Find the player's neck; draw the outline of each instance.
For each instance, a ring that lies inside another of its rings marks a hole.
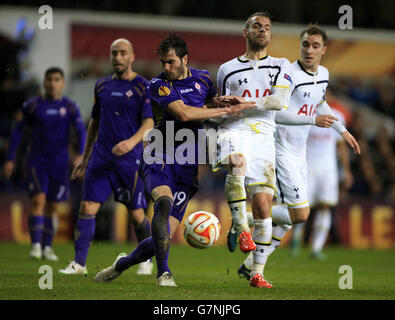
[[[258,51],[248,50],[247,51],[244,55],[245,58],[251,60],[259,60],[267,56],[267,52],[265,47],[264,49]]]
[[[189,68],[187,67],[185,67],[185,69],[183,73],[177,78],[177,80],[181,80],[186,79],[189,75]]]
[[[314,64],[316,65],[310,66],[311,67],[305,65],[302,60],[300,60],[301,64],[302,65],[304,70],[308,72],[313,73],[313,74],[317,72],[319,64],[320,63]]]
[[[115,78],[123,80],[129,80],[134,79],[137,75],[137,73],[130,69],[129,70],[120,74],[115,73]]]
[[[42,96],[44,100],[51,100],[56,101],[56,100],[60,101],[61,100],[63,96],[62,97],[62,93],[55,95],[51,95],[47,93],[44,93],[43,96]]]

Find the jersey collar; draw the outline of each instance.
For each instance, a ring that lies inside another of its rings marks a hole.
[[[305,69],[303,65],[300,61],[301,60],[297,60],[297,62],[299,66],[302,70],[303,71],[309,75],[312,76],[317,76],[318,74],[318,68],[316,73],[314,73],[310,72]]]

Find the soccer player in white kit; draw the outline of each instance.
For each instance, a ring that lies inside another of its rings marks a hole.
[[[272,219],[273,223],[272,236],[269,247],[266,251],[267,258],[276,248],[285,234],[293,225],[306,221],[309,215],[309,205],[307,187],[306,142],[308,135],[311,126],[292,127],[285,125],[278,125],[276,133],[276,164],[277,192],[276,197],[279,204],[272,207]],[[319,65],[322,55],[326,52],[327,37],[325,31],[315,25],[311,25],[301,33],[301,60],[293,62],[290,73],[293,81],[291,85],[292,93],[287,112],[305,118],[307,124],[313,124],[316,114],[333,114],[325,99],[325,93],[329,78],[328,70],[324,67]],[[332,126],[348,143],[355,151],[359,153],[358,143],[340,122],[336,121]],[[252,258],[250,254],[239,269],[239,274],[249,278],[249,272],[252,268]]]
[[[275,115],[274,110],[281,110],[287,103],[289,88],[292,82],[288,71],[290,64],[287,59],[270,57],[266,52],[266,48],[270,41],[271,22],[268,14],[264,12],[259,12],[252,15],[247,19],[243,33],[246,40],[246,53],[221,65],[218,72],[217,81],[219,95],[231,95],[259,100],[257,112],[244,112],[244,116],[240,118],[234,117],[227,118],[221,123],[217,141],[219,148],[215,170],[223,168],[227,170],[225,187],[226,197],[232,213],[232,219],[236,224],[240,235],[239,239],[240,249],[244,252],[254,251],[253,273],[258,275],[253,283],[251,279],[251,286],[264,286],[269,285],[264,279],[261,267],[264,263],[264,249],[271,241],[272,220],[270,216],[270,209],[275,189],[275,149],[274,145]],[[252,200],[252,207],[254,219],[254,231],[251,237],[246,215],[246,188]]]
[[[307,140],[307,157],[308,179],[308,195],[311,208],[315,209],[314,221],[312,226],[311,253],[312,257],[321,260],[326,260],[326,255],[322,252],[331,224],[331,208],[337,205],[339,197],[338,193],[339,189],[338,160],[338,156],[344,171],[344,175],[347,179],[346,184],[349,185],[352,178],[349,161],[348,151],[343,140],[332,130],[327,130],[322,128],[312,127]],[[345,122],[342,114],[334,109],[335,116],[344,124]]]
[[[275,58],[268,55],[265,49],[270,42],[271,23],[268,13],[259,12],[253,14],[247,19],[243,33],[246,40],[246,53],[223,64],[219,68],[217,80],[219,95],[230,95],[243,98],[247,101],[255,101],[259,108],[244,112],[244,117],[226,117],[221,123],[217,141],[219,148],[214,171],[222,168],[227,170],[225,189],[226,196],[232,215],[232,220],[239,235],[239,241],[240,249],[245,253],[253,251],[252,278],[250,284],[258,287],[272,286],[263,279],[263,267],[266,261],[266,251],[271,242],[272,234],[271,204],[276,189],[275,184],[275,153],[274,132],[276,127],[275,120],[277,111],[287,108],[292,80],[289,72],[290,62],[284,58]],[[246,190],[252,200],[252,208],[254,219],[254,232],[251,236],[246,214]]]

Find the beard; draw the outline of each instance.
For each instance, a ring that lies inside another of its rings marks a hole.
[[[250,48],[254,51],[258,51],[262,50],[266,48],[269,42],[266,38],[264,42],[260,42],[251,35],[249,33],[247,37]]]

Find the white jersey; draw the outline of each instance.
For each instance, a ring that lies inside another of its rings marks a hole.
[[[276,58],[267,56],[259,60],[249,60],[243,57],[237,57],[221,65],[218,71],[217,82],[218,91],[220,95],[234,95],[244,97],[260,98],[270,94],[273,87],[277,86],[289,88],[292,81],[289,75],[290,62],[285,58]],[[268,110],[269,111],[245,110],[242,117],[232,116],[225,119],[220,125],[220,129],[239,130],[243,130],[257,132],[273,137],[276,125],[274,120],[276,111]]]
[[[329,78],[329,71],[324,67],[319,65],[316,73],[311,73],[303,69],[299,61],[295,61],[291,66],[291,75],[293,82],[291,86],[292,93],[288,107],[288,112],[302,116],[310,116],[314,115],[316,109],[319,104],[325,100],[325,94]],[[276,151],[278,154],[291,153],[297,156],[305,157],[306,153],[306,144],[311,125],[295,126],[282,125],[278,124],[276,132]]]
[[[330,128],[322,128],[315,126],[313,126],[310,131],[307,141],[307,157],[308,167],[319,167],[328,172],[332,173],[337,171],[337,141],[344,139],[336,131]],[[345,124],[344,118],[342,114],[336,110],[332,109],[335,117],[337,117],[342,124]]]

